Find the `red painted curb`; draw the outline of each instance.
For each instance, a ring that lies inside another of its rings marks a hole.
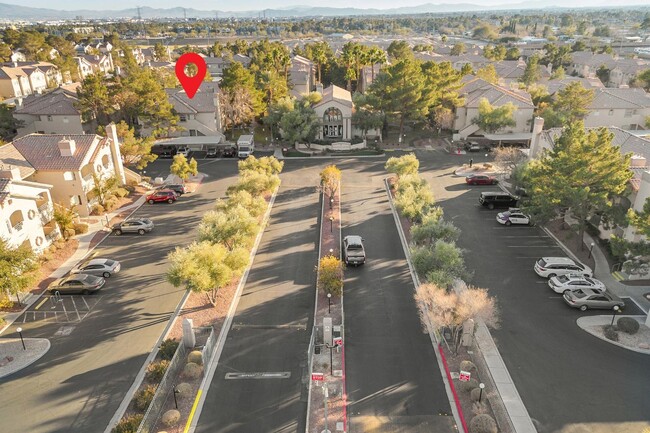
[[[467,433],[468,431],[467,425],[463,413],[462,408],[458,399],[458,396],[448,367],[446,358],[443,352],[442,345],[439,343],[438,347],[446,373],[449,383],[450,387],[454,397],[455,402],[459,415],[463,429],[463,431]]]
[[[345,343],[341,349],[342,351],[341,355],[342,359],[342,371],[343,393],[342,397],[343,401],[343,427],[345,432],[349,431],[348,430],[347,415],[347,400],[346,385],[345,362]]]

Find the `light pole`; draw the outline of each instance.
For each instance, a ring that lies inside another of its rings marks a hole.
[[[484,387],[485,389],[485,385],[484,383],[480,383],[479,386],[480,390],[479,399],[479,403],[481,403],[482,395]]]
[[[330,201],[329,199],[330,205],[330,209],[334,208],[333,207],[334,199],[334,197],[330,197]]]
[[[329,217],[330,223],[330,231],[332,234],[333,230],[333,223],[334,217],[332,216]]]
[[[329,249],[329,253],[332,257],[333,255],[334,249],[332,248]]]
[[[332,295],[331,293],[327,293],[328,303],[328,313],[331,313],[331,299]]]
[[[23,350],[27,350],[26,349],[22,333],[22,328],[20,327],[19,326],[16,330],[18,333],[20,337],[23,349]]]
[[[173,391],[175,406],[176,409],[178,409],[177,399],[176,395],[181,391],[178,391],[176,388],[176,386],[174,386]]]
[[[619,306],[614,306],[613,309],[614,311],[612,319],[610,326],[613,326],[616,315],[619,310]]]
[[[588,259],[591,258],[592,254],[592,251],[595,245],[596,244],[592,242],[590,245],[589,253],[588,258]]]

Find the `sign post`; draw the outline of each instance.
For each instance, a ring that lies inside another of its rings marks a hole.
[[[464,381],[466,382],[470,380],[471,376],[471,372],[463,371],[461,370],[459,375],[459,379],[460,381]]]
[[[324,379],[324,374],[322,373],[312,372],[311,379],[312,377],[312,381],[323,381]]]

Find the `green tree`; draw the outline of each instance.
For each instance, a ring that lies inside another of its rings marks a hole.
[[[352,122],[357,128],[361,129],[363,138],[366,138],[368,131],[380,129],[383,125],[384,119],[384,114],[378,108],[380,104],[373,95],[369,94],[354,93],[353,98],[355,109],[352,115]]]
[[[456,242],[460,235],[460,230],[450,222],[445,221],[441,218],[436,219],[424,217],[421,224],[415,225],[411,227],[411,238],[415,245],[433,245],[438,240],[442,240],[446,242]]]
[[[194,242],[186,248],[177,248],[168,255],[170,266],[166,276],[168,281],[175,287],[183,286],[197,293],[204,293],[211,304],[215,307],[219,290],[229,284],[233,279],[241,274],[248,263],[249,252],[242,248],[228,250],[224,245],[207,242]]]
[[[224,210],[216,210],[205,212],[198,229],[198,237],[199,241],[208,241],[212,243],[219,243],[225,245],[229,250],[233,250],[237,248],[245,248],[249,249],[253,245],[254,239],[260,228],[258,218],[254,216],[243,206],[238,204],[230,207]]]
[[[521,55],[520,51],[518,47],[511,47],[507,49],[507,51],[505,57],[506,60],[517,60],[519,59]]]
[[[485,132],[490,133],[494,133],[506,127],[512,127],[516,126],[516,121],[514,117],[514,114],[517,109],[515,105],[509,102],[499,107],[493,107],[486,98],[481,98],[479,101],[479,116],[471,121],[476,124]]]
[[[422,179],[416,174],[401,176],[398,186],[395,201],[395,205],[401,214],[412,222],[420,222],[423,217],[434,204],[434,199],[433,194],[426,180]]]
[[[342,295],[344,275],[343,265],[340,259],[332,255],[329,255],[321,258],[318,269],[318,284],[317,282],[318,289],[326,293],[334,295]]]
[[[259,159],[253,156],[249,156],[249,157],[238,162],[238,168],[239,172],[252,171],[265,174],[270,176],[277,175],[282,171],[284,164],[285,163],[272,156],[267,156],[259,158]]]
[[[322,83],[322,69],[334,56],[333,52],[329,44],[325,41],[316,42],[305,44],[305,56],[316,64],[317,70],[317,81]]]
[[[280,179],[278,175],[269,175],[265,173],[261,173],[256,171],[247,170],[240,173],[238,182],[228,187],[227,192],[229,196],[240,191],[246,191],[255,197],[273,192],[280,184]]]
[[[563,67],[559,66],[559,67],[554,69],[551,75],[550,79],[553,80],[561,80],[565,78],[565,71]]]
[[[310,107],[300,101],[296,101],[294,105],[294,109],[283,114],[279,124],[284,138],[292,144],[303,142],[309,145],[316,137],[320,127],[320,122],[314,110]]]
[[[583,234],[588,220],[595,215],[611,212],[614,200],[626,190],[627,183],[633,174],[629,169],[631,154],[622,155],[619,147],[612,145],[613,134],[605,128],[586,131],[582,121],[569,123],[551,150],[540,159],[532,161],[528,166],[526,177],[531,199],[527,207],[542,222],[551,218],[562,208],[568,208],[573,216],[578,222],[578,239],[583,239]]]
[[[419,161],[414,153],[410,153],[399,157],[392,157],[388,159],[385,165],[385,169],[387,172],[396,174],[398,178],[410,175],[417,175],[419,168]]]
[[[370,87],[369,93],[381,101],[381,108],[385,113],[399,118],[399,135],[403,137],[405,121],[410,120],[420,120],[427,116],[435,96],[432,89],[426,86],[425,78],[419,63],[413,59],[407,58],[401,60],[382,70]]]
[[[387,49],[387,53],[390,58],[394,60],[401,60],[413,57],[413,53],[407,42],[404,40],[393,40]]]
[[[99,125],[105,125],[109,124],[110,114],[116,111],[114,107],[115,103],[112,99],[105,79],[98,74],[89,74],[83,81],[81,86],[77,91],[78,100],[77,107],[80,111],[85,122],[88,122],[96,119]]]
[[[267,208],[267,204],[264,198],[260,196],[254,196],[247,191],[242,190],[240,191],[233,192],[228,196],[227,200],[218,199],[215,205],[215,210],[225,212],[227,212],[231,209],[238,206],[243,206],[250,214],[256,218],[259,218],[263,215]]]
[[[156,43],[153,48],[153,53],[156,60],[160,62],[169,60],[169,57],[165,48],[162,43]]]
[[[520,81],[527,86],[537,82],[540,78],[539,63],[538,56],[534,55],[527,60],[526,67]]]
[[[24,122],[16,120],[13,115],[15,109],[5,104],[0,104],[0,141],[10,141],[16,136],[18,128],[20,128],[23,126]]]
[[[466,48],[465,44],[461,42],[462,43],[457,43],[451,48],[450,53],[451,56],[458,56],[466,52]]]
[[[489,64],[484,67],[476,71],[476,76],[488,82],[493,84],[497,84],[499,80],[498,74],[493,64]]]
[[[452,127],[453,120],[453,113],[455,108],[463,104],[463,99],[460,94],[460,90],[463,85],[462,78],[462,74],[455,70],[450,62],[426,62],[422,64],[422,71],[425,78],[426,87],[431,93],[431,98],[429,110],[429,121],[433,126],[447,129]]]
[[[609,83],[610,77],[610,70],[606,65],[602,65],[596,70],[596,75],[600,80],[603,84],[607,85]]]
[[[474,28],[473,33],[473,37],[481,39],[494,40],[499,36],[496,31],[491,25],[487,24],[483,24]]]
[[[120,150],[124,164],[137,167],[139,169],[143,169],[151,162],[157,159],[157,155],[150,153],[154,142],[154,137],[139,138],[135,137],[135,130],[123,121],[116,125],[120,146]]]
[[[644,204],[643,209],[641,212],[636,211],[632,208],[628,209],[627,216],[630,224],[634,226],[638,233],[650,238],[650,198],[647,198]]]
[[[16,248],[10,248],[6,240],[0,238],[0,289],[4,295],[8,297],[12,295],[17,295],[30,287],[35,282],[35,272],[39,267],[38,261],[36,255],[29,247],[23,246]]]
[[[646,91],[650,91],[650,69],[646,69],[645,71],[641,72],[633,79],[631,81],[630,85],[634,87],[643,87]]]
[[[53,212],[53,217],[59,228],[59,230],[65,240],[66,240],[75,235],[74,225],[76,220],[79,216],[74,207],[75,206],[67,207],[62,204],[56,204],[55,202]]]
[[[337,192],[340,185],[341,177],[341,170],[336,167],[336,165],[327,165],[320,173],[321,185],[325,193],[331,198],[333,198]]]
[[[193,158],[188,162],[186,157],[182,154],[176,154],[170,167],[170,172],[185,181],[192,175],[196,176],[198,173],[198,168],[197,161]]]
[[[585,88],[580,82],[573,82],[558,92],[553,105],[554,110],[558,113],[565,123],[574,122],[578,120],[583,120],[589,113],[589,107],[593,100],[594,96],[594,90]]]
[[[0,62],[8,62],[10,61],[12,52],[11,47],[3,42],[0,42]]]
[[[374,65],[379,64],[377,65],[382,65],[387,63],[387,54],[384,50],[377,46],[373,46],[367,49],[367,58],[368,62],[371,67],[371,81],[374,81],[375,75],[375,70]]]

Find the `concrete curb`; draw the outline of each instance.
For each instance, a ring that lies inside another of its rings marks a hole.
[[[51,344],[49,340],[44,338],[25,338],[24,341],[27,349],[23,349],[19,339],[2,339],[4,340],[0,345],[3,349],[2,353],[4,358],[5,357],[12,353],[22,354],[22,352],[30,352],[28,356],[16,356],[12,362],[16,362],[16,364],[6,364],[12,368],[6,368],[8,366],[0,367],[0,379],[11,375],[27,367],[37,361],[49,351]],[[12,349],[7,349],[5,345],[12,345]]]
[[[201,395],[195,403],[196,408],[190,420],[188,420],[189,426],[185,428],[184,432],[193,433],[197,426],[205,401],[209,387],[215,374],[224,345],[234,317],[235,312],[245,285],[262,237],[265,232],[276,197],[280,187],[279,185],[271,198],[260,229],[250,254],[249,263],[242,276],[239,283],[218,337],[215,349],[203,379],[199,387],[198,393]]]
[[[612,315],[600,315],[598,316],[583,316],[578,318],[576,322],[579,327],[586,332],[606,342],[628,350],[643,354],[650,355],[650,349],[637,348],[624,345],[616,341],[610,340],[600,334],[594,332],[586,328],[590,326],[607,325],[611,323]],[[639,321],[640,325],[644,325],[645,321],[645,316],[616,315],[617,318],[624,317],[632,318]]]
[[[462,418],[456,406],[456,401],[449,381],[446,372],[443,362],[438,354],[437,350],[439,346],[433,327],[427,318],[426,328],[431,340],[437,362],[445,388],[451,410],[457,426],[464,426]],[[386,177],[384,181],[389,203],[399,235],[401,244],[404,252],[411,277],[414,284],[416,292],[419,290],[420,282],[411,261],[410,252],[402,226],[390,192],[390,186]]]

